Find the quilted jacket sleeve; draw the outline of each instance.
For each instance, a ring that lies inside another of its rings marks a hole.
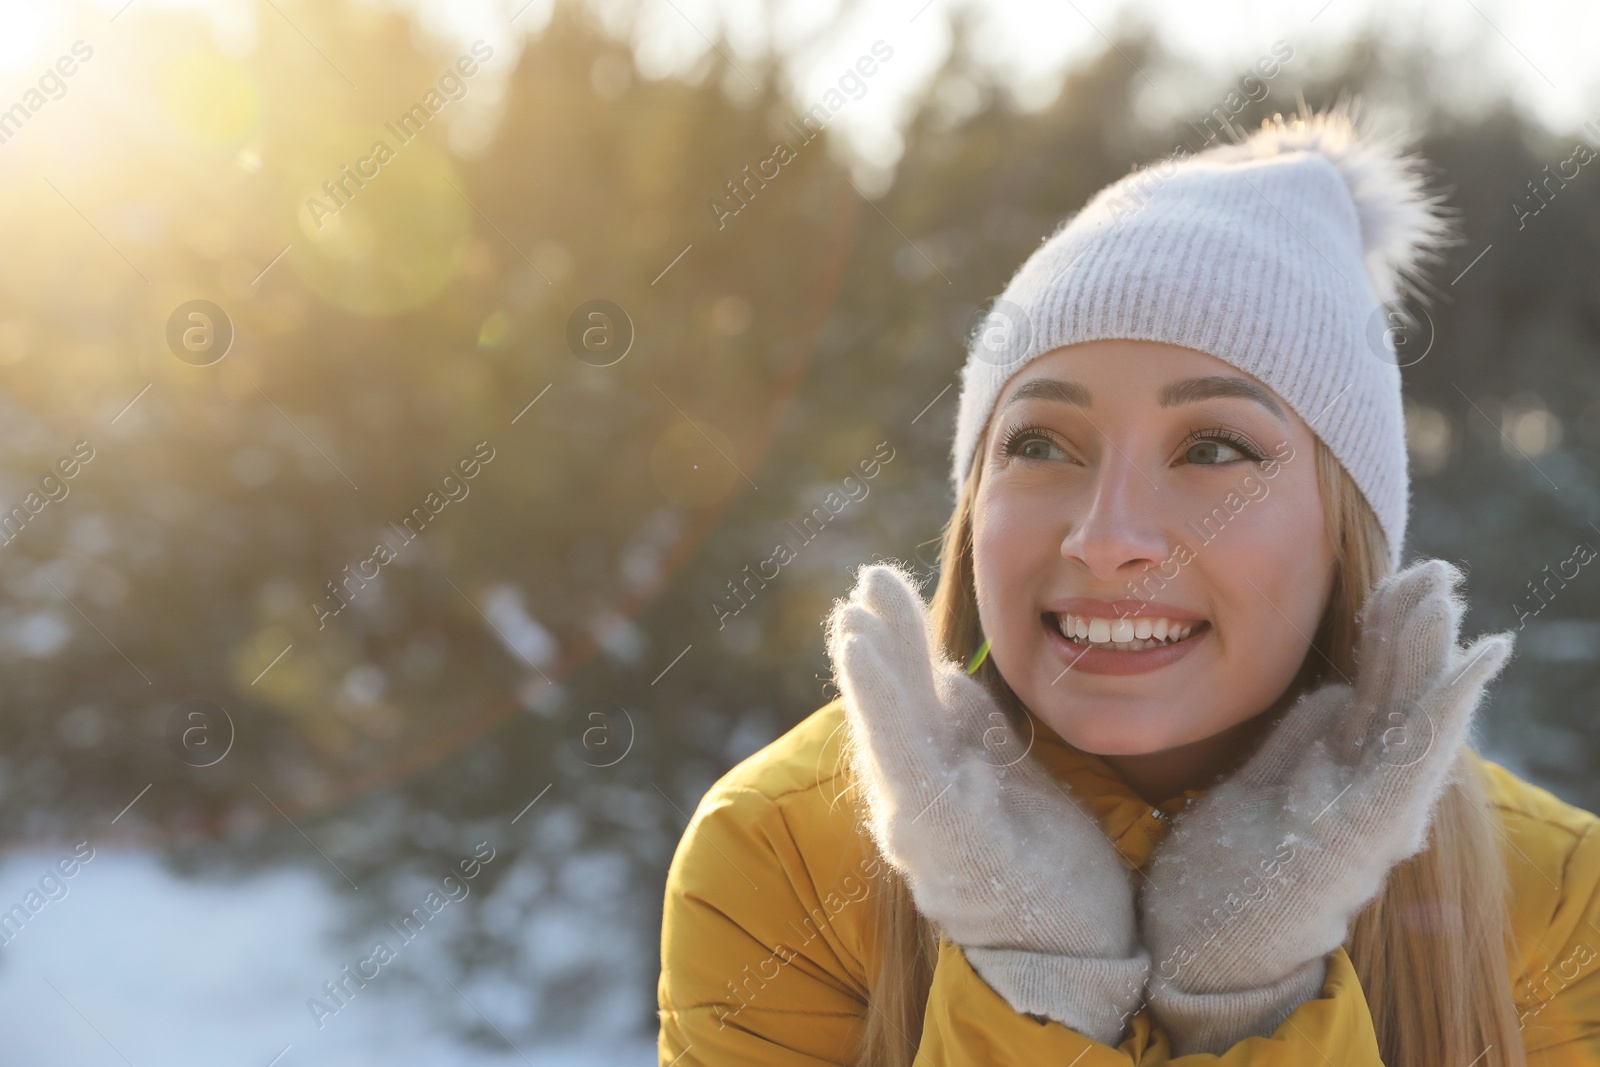
[[[662,968],[658,988],[660,1065],[719,1067],[757,1063],[774,1067],[849,1067],[864,1029],[866,978],[858,950],[867,931],[865,901],[878,860],[856,835],[835,832],[807,840],[815,812],[789,813],[783,804],[748,788],[717,786],[700,802],[670,867],[663,919]],[[1165,1034],[1144,1011],[1133,1017],[1123,1042],[1115,1050],[1053,1022],[1038,1022],[1014,1010],[976,974],[957,945],[943,941],[927,1005],[916,1063],[921,1067],[1032,1067],[1047,1063],[1085,1067],[1204,1067],[1302,1067],[1331,1061],[1344,1067],[1381,1067],[1371,1018],[1351,964],[1343,949],[1332,955],[1322,998],[1297,1007],[1271,1038],[1250,1038],[1221,1056],[1173,1057]]]
[[[682,837],[669,870],[663,918],[659,1053],[661,1067],[772,1065],[776,1067],[850,1067],[865,1027],[873,891],[881,860],[839,796],[831,751],[814,739],[771,764],[726,777],[705,794]],[[1056,1023],[1037,1021],[1013,1010],[971,967],[958,945],[944,941],[919,1033],[918,1067],[1156,1067],[1321,1067],[1382,1067],[1372,1018],[1349,956],[1342,948],[1331,955],[1322,995],[1297,1007],[1270,1037],[1243,1040],[1222,1055],[1173,1056],[1167,1035],[1145,1011],[1134,1016],[1118,1048],[1101,1045]],[[1512,987],[1529,1067],[1575,1067],[1600,1063],[1600,821],[1491,765],[1490,792],[1502,818],[1494,821],[1513,889],[1512,916],[1519,956],[1514,962]],[[813,723],[820,737],[832,722],[820,717]]]
[[[1553,905],[1544,936],[1530,946],[1524,973],[1513,985],[1528,1067],[1576,1067],[1600,1063],[1600,823],[1590,821],[1559,867],[1552,864],[1545,875]],[[1531,828],[1521,828],[1515,818],[1508,819],[1506,841],[1521,860],[1539,855],[1539,842],[1530,838]],[[1541,828],[1543,838],[1554,836],[1550,828]]]
[[[658,989],[660,1065],[717,1067],[758,1064],[780,1067],[852,1064],[867,1008],[864,970],[857,953],[863,915],[879,860],[860,846],[858,835],[816,825],[820,816],[810,810],[797,817],[783,801],[746,787],[718,784],[702,799],[677,848],[667,880]],[[826,819],[849,817],[841,810]]]

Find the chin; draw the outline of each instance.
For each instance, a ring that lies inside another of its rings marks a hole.
[[[1120,757],[1149,755],[1180,746],[1182,742],[1171,743],[1151,742],[1149,738],[1132,737],[1123,732],[1114,732],[1077,742],[1069,738],[1068,743],[1083,752],[1102,757]]]
[[[1036,712],[1041,720],[1070,745],[1079,750],[1096,756],[1131,756],[1151,754],[1186,744],[1194,739],[1169,735],[1160,724],[1149,723],[1146,714],[1123,707],[1085,714],[1050,708]]]

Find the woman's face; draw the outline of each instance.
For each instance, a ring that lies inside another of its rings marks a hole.
[[[1263,384],[1207,353],[1156,342],[1105,340],[1059,348],[1028,363],[1009,380],[999,395],[978,462],[984,463],[974,517],[975,584],[981,621],[996,667],[1023,703],[1075,748],[1105,756],[1147,755],[1203,741],[1266,710],[1283,694],[1303,662],[1333,586],[1334,560],[1325,532],[1312,429]],[[1190,626],[1187,636],[1161,647],[1121,650],[1108,643],[1147,644]]]

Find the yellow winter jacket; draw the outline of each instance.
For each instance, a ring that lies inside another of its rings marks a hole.
[[[846,721],[837,698],[723,776],[700,801],[675,852],[666,886],[658,992],[660,1065],[810,1067],[853,1064],[867,1009],[868,976],[876,961],[870,888],[881,861],[870,838],[857,829],[844,789],[847,771],[839,756]],[[1510,877],[1512,923],[1518,949],[1510,973],[1530,1067],[1600,1066],[1600,819],[1480,758]],[[1374,1024],[1350,959],[1343,947],[1331,955],[1323,995],[1296,1008],[1270,1038],[1248,1038],[1221,1055],[1173,1056],[1168,1037],[1146,1009],[1134,1016],[1115,1050],[1054,1022],[1038,1022],[1014,1010],[976,974],[956,944],[942,943],[918,1043],[918,1067],[1120,1067],[1147,1065],[1254,1067],[1380,1067]],[[1103,761],[1068,745],[1032,715],[1033,754],[1088,804],[1129,864],[1142,868],[1193,791],[1151,810]]]

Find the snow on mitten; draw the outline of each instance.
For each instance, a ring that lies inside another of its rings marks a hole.
[[[1463,748],[1480,695],[1512,652],[1513,633],[1486,635],[1464,650],[1456,645],[1464,603],[1453,590],[1462,573],[1444,560],[1423,560],[1378,582],[1364,610],[1355,684],[1331,683],[1299,698],[1245,766],[1176,818],[1169,838],[1156,850],[1140,900],[1144,941],[1151,954],[1150,1007],[1172,1038],[1176,1053],[1221,1052],[1248,1036],[1268,1036],[1294,1007],[1321,994],[1328,955],[1343,943],[1354,915],[1375,897],[1391,867],[1423,849],[1434,807]]]
[[[984,730],[1005,719],[991,693],[942,654],[924,605],[909,575],[895,565],[875,564],[860,568],[852,595],[837,602],[827,624],[827,645],[854,743],[853,769],[866,798],[870,830],[884,856],[905,878],[918,908],[962,948],[973,969],[1017,1011],[1051,1019],[1110,1046],[1119,1041],[1126,1019],[1142,1002],[1149,958],[1138,943],[1131,878],[1093,817],[1034,760],[1022,757],[1006,765],[981,743]]]

